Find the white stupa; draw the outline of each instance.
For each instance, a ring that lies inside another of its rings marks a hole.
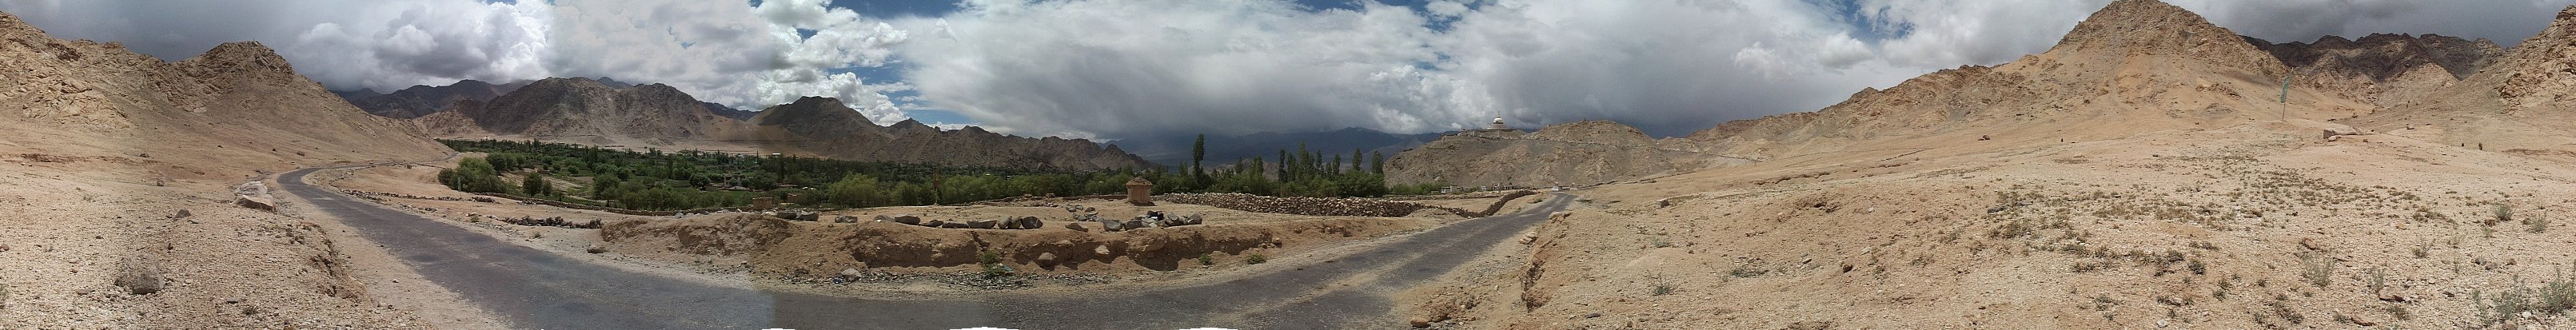
[[[1508,130],[1513,129],[1504,122],[1504,118],[1498,115],[1494,119],[1485,129],[1488,130]]]

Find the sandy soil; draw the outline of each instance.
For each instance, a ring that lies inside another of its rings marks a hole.
[[[2576,190],[2576,166],[2387,135],[2344,136],[2328,142],[2313,132],[2330,124],[2297,121],[2145,134],[2131,139],[1948,150],[1882,161],[1884,154],[1827,155],[1822,162],[1781,162],[1707,171],[1635,184],[1610,185],[1579,192],[1597,208],[1576,210],[1535,230],[1531,249],[1492,258],[1512,270],[1468,269],[1449,275],[1450,287],[1419,290],[1418,316],[1469,328],[1776,328],[1828,324],[1836,328],[2288,328],[2378,326],[2425,328],[2507,324],[2568,325],[2566,317],[2545,315],[2480,315],[2494,303],[2473,300],[2565,279],[2576,243],[2547,221],[2562,218]]]
[[[348,251],[359,251],[315,221],[299,218],[291,203],[281,213],[247,209],[231,205],[230,180],[152,180],[123,166],[101,166],[110,159],[25,156],[0,161],[0,185],[11,191],[0,195],[0,213],[19,215],[0,223],[0,267],[14,270],[0,276],[0,328],[181,328],[220,327],[427,328],[434,324],[376,300],[368,281],[352,274],[365,272]],[[156,291],[136,291],[140,285],[119,285],[117,278],[160,278],[130,283],[158,283]]]

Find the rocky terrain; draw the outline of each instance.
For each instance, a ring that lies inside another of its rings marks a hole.
[[[2560,12],[2556,21],[2480,71],[2456,83],[2427,92],[2422,97],[2371,115],[2342,121],[2361,128],[2488,151],[2496,151],[2563,160],[2576,160],[2576,132],[2576,115],[2563,110],[2576,106],[2576,73],[2568,69],[2576,66],[2576,11]]]
[[[622,87],[586,78],[551,78],[532,82],[488,101],[461,97],[444,110],[406,120],[423,131],[442,138],[491,138],[528,139],[609,146],[705,149],[761,153],[783,153],[850,160],[895,162],[1023,169],[1092,170],[1154,167],[1150,163],[1116,148],[1079,139],[1029,138],[998,134],[975,127],[947,131],[909,120],[879,127],[834,98],[812,97],[754,112],[737,111],[700,100],[661,83]]]
[[[416,118],[446,109],[459,101],[487,101],[525,86],[533,81],[522,81],[499,85],[473,80],[462,80],[454,84],[443,86],[418,85],[389,93],[379,93],[370,89],[335,93],[353,105],[371,114],[398,119]]]
[[[441,322],[385,305],[385,286],[362,280],[391,271],[364,266],[369,245],[328,229],[329,220],[305,218],[298,204],[275,205],[275,211],[237,207],[230,188],[289,168],[439,157],[448,150],[390,119],[367,115],[300,75],[271,49],[254,42],[226,43],[192,58],[171,63],[127,50],[120,44],[56,39],[12,15],[0,15],[0,65],[11,68],[0,83],[0,161],[0,214],[0,267],[12,270],[0,274],[0,329],[179,328],[429,328]]]
[[[1712,166],[1740,163],[1747,160],[1723,155],[1699,152],[1686,141],[1675,139],[1657,140],[1632,127],[1610,121],[1583,121],[1548,126],[1535,132],[1512,130],[1479,130],[1458,132],[1389,158],[1385,172],[1390,184],[1443,183],[1456,186],[1479,187],[1543,187],[1561,185],[1586,185],[1651,175],[1680,173]]]
[[[334,93],[368,113],[398,119],[407,119],[425,116],[445,110],[461,101],[487,102],[536,82],[535,80],[521,80],[499,85],[468,79],[450,85],[438,86],[417,85],[390,93],[380,93],[371,89],[364,89],[356,91],[335,91]],[[742,111],[711,102],[700,102],[706,110],[717,115],[738,120],[748,120],[754,113],[750,111]],[[608,77],[599,77],[591,80],[609,88],[621,90],[639,86],[634,84],[618,81]]]
[[[995,133],[971,126],[955,130],[943,130],[912,120],[901,121],[888,126],[877,126],[835,98],[807,97],[794,102],[764,109],[750,121],[746,134],[724,140],[755,147],[759,150],[812,155],[839,159],[1025,169],[1084,170],[1153,168],[1152,164],[1113,145],[1106,146],[1083,139],[1065,139],[1054,137],[1030,138]]]
[[[2355,41],[2336,36],[2325,36],[2312,43],[2295,42],[2279,44],[2248,37],[2248,42],[2273,55],[2298,74],[2290,82],[2319,90],[2338,93],[2344,98],[2367,101],[2382,107],[2397,106],[2406,101],[2421,98],[2424,94],[2472,75],[2502,56],[2505,50],[2489,40],[2471,40],[2431,34],[2412,36],[2400,34],[2372,34]]]
[[[2148,0],[2119,0],[2090,16],[2050,51],[1993,67],[1970,67],[1934,73],[1818,111],[1728,123],[1690,137],[1699,149],[1757,161],[1579,190],[1586,206],[1560,214],[1499,253],[1408,294],[1415,327],[1470,328],[2499,328],[2564,327],[2576,296],[2565,253],[2576,248],[2553,221],[2574,203],[2576,164],[2552,147],[2567,145],[2563,98],[2576,30],[2576,6],[2551,27],[2489,64],[2477,65],[2475,45],[2413,55],[2376,46],[2446,48],[2457,39],[2379,37],[2360,46],[2323,45],[2293,52],[2316,55],[2314,62],[2291,63],[2179,7]],[[2468,77],[2419,94],[2355,91],[2337,83],[2293,84],[2282,103],[2279,78],[2298,69],[2335,77]]]
[[[738,121],[711,111],[705,103],[666,85],[651,84],[620,88],[585,78],[550,78],[536,81],[485,103],[468,100],[456,103],[449,110],[467,119],[483,132],[502,135],[562,139],[599,144],[673,145],[677,141],[701,140],[706,137],[729,135],[741,126]],[[443,118],[416,122],[427,123],[448,123]]]

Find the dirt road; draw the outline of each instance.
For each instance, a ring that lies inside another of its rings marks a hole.
[[[1523,212],[1476,219],[1397,238],[1392,242],[1326,262],[1204,285],[1149,290],[1068,295],[1057,294],[996,293],[970,301],[936,301],[829,296],[756,290],[749,284],[700,283],[631,272],[503,242],[449,224],[385,208],[303,183],[313,168],[283,174],[278,181],[288,192],[305,197],[314,210],[334,215],[441,285],[510,320],[515,328],[602,329],[792,328],[797,329],[951,329],[983,326],[1028,329],[1174,329],[1204,327],[1262,329],[1382,328],[1403,326],[1389,296],[1440,275],[1546,219],[1548,213],[1564,209],[1572,198],[1555,198]]]

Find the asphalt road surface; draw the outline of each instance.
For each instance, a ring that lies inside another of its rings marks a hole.
[[[284,173],[278,180],[284,189],[307,200],[312,209],[336,216],[432,280],[512,322],[516,328],[569,329],[951,329],[977,327],[1028,329],[1177,329],[1207,327],[1243,329],[1323,329],[1404,327],[1390,296],[1447,272],[1565,208],[1571,198],[1549,198],[1544,204],[1522,212],[1469,220],[1403,237],[1395,241],[1325,263],[1197,286],[1073,295],[1000,292],[961,302],[833,296],[756,290],[748,284],[716,285],[630,272],[504,242],[453,225],[390,209],[303,183],[303,178],[316,168]]]

